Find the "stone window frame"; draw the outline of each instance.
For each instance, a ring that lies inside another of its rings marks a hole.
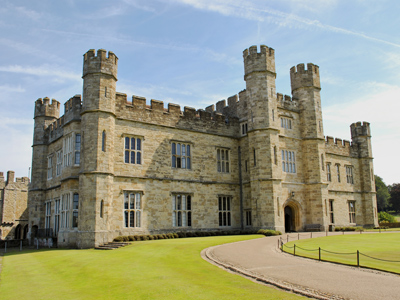
[[[63,140],[63,166],[64,168],[70,166],[72,163],[72,155],[73,147],[72,149],[73,134],[68,134],[70,135],[65,136]]]
[[[282,157],[282,171],[286,173],[295,174],[297,173],[296,162],[296,152],[291,150],[282,149],[281,151]]]
[[[172,227],[192,227],[192,207],[193,203],[192,199],[194,195],[190,193],[174,192],[172,195]]]
[[[334,201],[333,199],[329,199],[329,208],[328,206],[329,214],[329,222],[330,224],[334,224],[335,223],[334,220]]]
[[[51,154],[47,156],[47,180],[51,180],[53,177],[53,160],[54,154]]]
[[[60,176],[62,171],[63,157],[62,153],[62,149],[61,149],[56,152],[56,177]]]
[[[354,184],[354,180],[353,171],[354,167],[351,165],[347,165],[345,166],[346,170],[346,179],[348,184]]]
[[[292,118],[282,116],[281,118],[280,116],[281,122],[281,128],[287,129],[291,130],[292,128]]]
[[[54,208],[54,235],[57,236],[60,229],[60,224],[61,206],[61,199],[59,198],[55,199],[54,200],[55,203]]]
[[[218,195],[218,221],[219,227],[231,227],[232,225],[232,201],[233,197],[230,195]]]
[[[247,209],[243,210],[245,211],[245,226],[252,226],[252,218],[251,209]]]
[[[77,228],[78,226],[78,221],[79,203],[79,194],[77,193],[73,193],[72,204],[72,228]]]
[[[229,173],[231,172],[230,165],[231,167],[230,160],[230,156],[231,158],[230,151],[231,153],[230,148],[218,147],[216,147],[216,154],[217,168],[217,172],[220,173]]]
[[[170,145],[171,143],[171,167],[174,169],[182,169],[191,170],[192,168],[192,159],[193,155],[192,151],[193,147],[193,143],[184,141],[171,140]]]
[[[52,216],[51,209],[51,205],[52,201],[50,200],[49,200],[45,202],[45,229],[46,231],[50,231],[51,227],[51,214]]]
[[[326,165],[327,181],[330,182],[332,181],[331,167],[331,163],[329,161]]]
[[[81,135],[80,133],[75,133],[74,136],[75,136],[74,139],[75,143],[74,148],[74,165],[76,166],[80,165],[80,156],[81,146],[82,142]]]
[[[61,199],[61,210],[60,208],[61,216],[60,228],[65,229],[71,228],[70,227],[70,207],[71,193],[69,192],[62,194]]]
[[[356,224],[356,201],[354,200],[348,200],[349,219],[349,223],[352,224]]]
[[[125,190],[123,194],[124,194],[123,203],[123,228],[141,228],[142,222],[142,214],[143,200],[144,192],[140,190],[141,191],[135,190]]]
[[[340,170],[340,164],[338,163],[334,164],[336,165],[337,179],[337,180],[340,184],[341,181]]]
[[[240,124],[240,128],[241,136],[246,136],[248,131],[248,124],[247,122],[243,122]]]
[[[125,164],[136,165],[142,165],[143,163],[143,147],[144,137],[139,135],[123,135],[124,142],[124,149],[123,153],[124,161]],[[134,145],[132,149],[132,146],[132,140],[134,140]],[[129,145],[126,144],[129,139]],[[132,158],[132,153],[133,155],[134,161]]]

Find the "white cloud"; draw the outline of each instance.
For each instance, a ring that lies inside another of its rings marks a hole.
[[[1,85],[0,86],[0,93],[11,92],[16,92],[20,93],[25,92],[25,88],[24,88],[20,86]]]
[[[400,47],[400,44],[373,37],[361,32],[354,31],[322,23],[318,20],[314,20],[306,18],[290,13],[284,12],[264,6],[257,6],[253,3],[249,1],[212,0],[174,0],[178,3],[189,5],[197,9],[216,12],[226,16],[234,16],[252,20],[268,22],[274,23],[280,26],[289,27],[312,27],[321,29],[321,30],[354,36],[372,41],[377,42],[396,47]]]
[[[81,75],[63,70],[61,70],[59,66],[54,66],[46,64],[38,67],[31,67],[18,65],[4,66],[0,66],[0,72],[6,72],[24,74],[42,77],[44,76],[48,77],[52,77],[55,79],[60,79],[77,80],[81,81]]]
[[[397,162],[397,149],[400,149],[400,124],[398,121],[398,111],[400,111],[400,103],[399,99],[400,91],[400,86],[391,86],[386,84],[372,83],[365,83],[366,89],[370,94],[361,95],[357,100],[349,99],[348,103],[343,103],[326,107],[323,110],[325,134],[346,139],[350,139],[350,123],[361,121],[366,121],[370,123],[371,128],[375,173],[379,175],[389,184],[400,181],[397,170],[393,166],[393,162]]]

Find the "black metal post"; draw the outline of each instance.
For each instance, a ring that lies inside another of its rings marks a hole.
[[[357,250],[357,267],[361,266],[360,265],[359,260],[359,250]]]
[[[321,261],[321,248],[319,246],[319,261]]]
[[[294,253],[293,253],[295,257],[296,255],[296,244],[294,244]]]

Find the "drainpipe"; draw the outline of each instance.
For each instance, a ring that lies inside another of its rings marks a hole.
[[[241,149],[239,145],[238,150],[238,155],[239,173],[240,191],[240,216],[241,228],[243,231],[244,227],[244,223],[243,208],[243,187],[242,176],[242,172],[241,153]]]

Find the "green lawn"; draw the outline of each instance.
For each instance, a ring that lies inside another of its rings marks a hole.
[[[215,245],[261,237],[255,235],[251,236],[232,236],[193,238],[136,242],[129,246],[116,250],[109,251],[105,250],[33,250],[21,252],[7,253],[3,258],[3,268],[0,278],[0,299],[7,299],[300,299],[301,297],[258,284],[237,275],[231,274],[203,260],[199,255],[202,249]]]
[[[400,274],[400,233],[390,233],[372,234],[365,233],[357,235],[346,235],[332,236],[303,240],[288,242],[284,248],[285,251],[293,254],[293,247],[296,243],[296,255],[318,259],[319,255],[318,248],[324,249],[321,252],[321,259],[345,264],[357,265],[357,249],[361,253],[359,257],[361,266],[393,272]],[[376,260],[365,256],[365,255],[376,258],[398,262],[388,262]],[[343,254],[338,254],[328,253],[327,251],[339,253]],[[344,254],[345,253],[352,253],[350,254]]]

